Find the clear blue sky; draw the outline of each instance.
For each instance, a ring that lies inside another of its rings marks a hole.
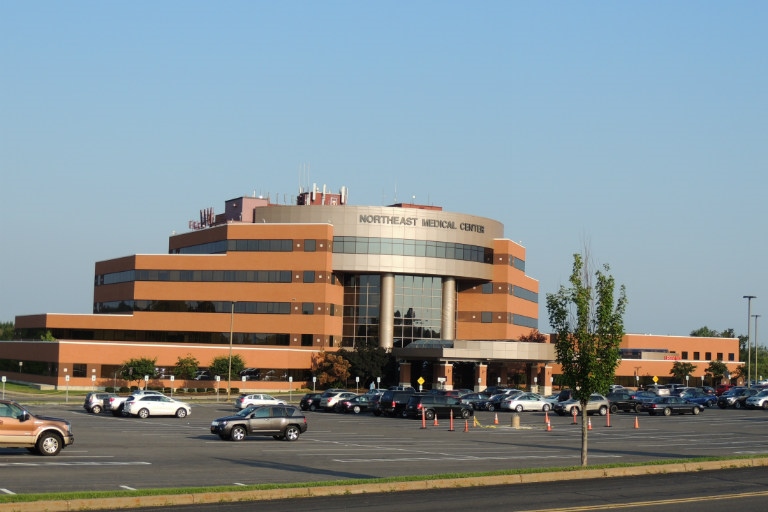
[[[629,301],[625,322],[627,332],[684,335],[701,326],[747,333],[746,294],[757,295],[751,310],[768,321],[766,158],[768,151],[768,2],[466,2],[250,1],[20,2],[0,0],[0,162],[3,224],[0,257],[0,322],[22,314],[92,312],[94,262],[139,253],[166,253],[169,234],[184,231],[203,207],[222,212],[225,199],[256,193],[282,199],[297,194],[301,169],[309,167],[309,182],[349,188],[352,205],[383,205],[411,199],[504,222],[505,236],[527,247],[527,273],[540,281],[540,329],[549,332],[544,296],[568,281],[573,253],[588,250],[594,263],[608,263],[617,283],[626,285]]]

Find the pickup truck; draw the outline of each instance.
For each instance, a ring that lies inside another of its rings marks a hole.
[[[25,448],[30,452],[45,456],[55,456],[65,447],[75,442],[70,422],[63,419],[34,415],[22,406],[12,400],[0,400],[0,448]]]
[[[152,390],[135,390],[128,396],[111,396],[104,399],[103,405],[103,409],[110,412],[115,416],[122,416],[125,402],[130,398],[134,396],[147,395],[164,395],[161,392]]]

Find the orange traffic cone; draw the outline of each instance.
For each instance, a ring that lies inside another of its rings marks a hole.
[[[606,427],[611,427],[610,420],[610,410],[607,411],[606,420]]]
[[[449,427],[449,431],[454,431],[454,421],[453,410],[451,410],[450,413]]]
[[[427,428],[426,423],[425,412],[423,408],[422,411],[422,423],[421,427],[422,429],[426,429]]]
[[[588,418],[588,430],[592,430],[591,418]]]
[[[495,415],[494,424],[497,425],[499,424],[498,415],[498,414]]]
[[[577,424],[577,411],[575,407],[573,408],[572,409],[572,413],[573,419],[572,424]]]
[[[435,412],[434,420],[434,424],[432,425],[436,426],[439,426],[437,414]]]
[[[549,424],[550,422],[550,420],[548,415],[548,411],[545,411],[545,423]]]
[[[547,432],[551,432],[552,431],[551,426],[551,424],[549,420],[547,420],[546,425],[546,430]]]
[[[465,420],[465,425],[464,432],[469,432],[468,420]]]
[[[639,424],[638,417],[636,416],[634,424],[634,428],[637,429],[639,429]]]

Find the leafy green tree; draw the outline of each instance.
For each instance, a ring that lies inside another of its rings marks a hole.
[[[188,380],[194,377],[199,368],[199,361],[193,356],[189,354],[185,357],[179,356],[176,364],[172,371],[176,378]]]
[[[614,297],[615,282],[607,265],[594,273],[594,283],[581,255],[575,253],[569,288],[562,286],[556,294],[547,294],[546,299],[550,322],[554,329],[556,360],[562,367],[563,382],[573,390],[574,398],[579,399],[582,418],[582,437],[581,466],[587,466],[588,428],[586,413],[586,405],[591,394],[607,390],[614,380],[615,371],[620,361],[620,344],[624,334],[623,317],[627,302],[624,285],[620,287],[618,298]]]
[[[55,338],[50,330],[48,330],[40,337],[41,341],[56,341],[56,338]]]
[[[341,349],[336,353],[350,364],[349,373],[351,377],[359,377],[364,387],[368,387],[372,382],[376,382],[376,378],[385,376],[394,362],[394,356],[384,349],[373,343],[358,343],[353,350]]]
[[[686,376],[691,376],[697,367],[697,366],[687,362],[675,361],[669,373],[679,382],[683,382]]]
[[[691,331],[690,336],[695,337],[721,337],[719,332],[708,328],[706,325],[695,330]]]
[[[222,380],[231,381],[233,377],[227,378],[228,372],[230,370],[229,363],[229,356],[221,356],[213,359],[209,367],[211,374],[215,376],[220,376]],[[245,362],[239,354],[234,354],[231,358],[231,376],[235,376],[236,379],[241,371],[245,369]]]
[[[0,325],[0,340],[13,340],[15,333],[15,327],[13,322],[2,322]]]
[[[705,371],[705,376],[711,379],[711,382],[713,386],[717,383],[715,382],[722,380],[728,372],[728,368],[726,364],[719,360],[712,360],[709,364]]]
[[[124,362],[120,372],[121,378],[129,382],[136,381],[139,388],[141,382],[144,381],[145,376],[149,376],[150,380],[156,376],[156,364],[157,358],[152,359],[146,358],[133,358]]]

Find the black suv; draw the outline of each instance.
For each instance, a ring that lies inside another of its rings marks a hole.
[[[415,390],[387,390],[381,395],[378,404],[374,405],[373,411],[374,415],[379,416],[383,414],[391,416],[405,416],[405,408],[411,396],[415,394]]]
[[[615,391],[607,394],[606,397],[610,403],[610,412],[614,414],[620,411],[625,412],[633,412],[637,413],[641,412],[642,406],[642,400],[636,398],[627,391]]]
[[[302,411],[310,410],[311,411],[315,411],[319,409],[322,395],[321,393],[306,393],[299,402],[299,406]]]
[[[409,399],[405,409],[405,415],[412,418],[421,418],[423,414],[425,419],[431,420],[437,417],[447,418],[452,411],[454,417],[468,418],[473,415],[473,409],[467,404],[462,403],[459,398],[450,396],[431,394],[414,394]]]

